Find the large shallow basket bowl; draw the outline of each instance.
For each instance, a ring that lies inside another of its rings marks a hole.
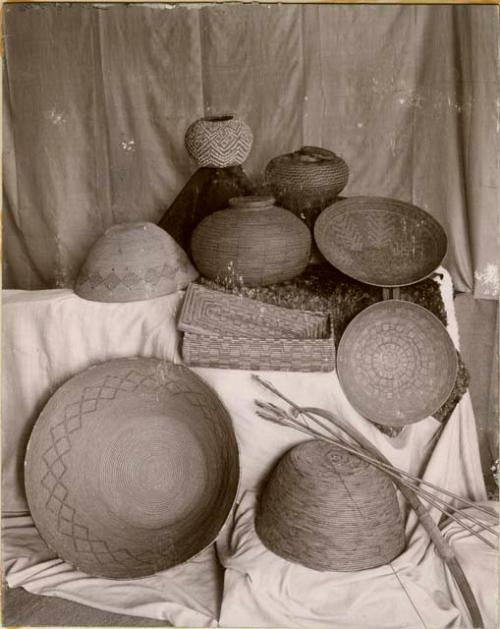
[[[68,381],[56,391],[42,412],[31,435],[25,460],[25,482],[28,501],[35,524],[46,543],[63,559],[90,575],[119,579],[144,577],[180,564],[195,556],[215,540],[229,513],[235,498],[239,477],[238,449],[230,417],[213,391],[186,367],[147,358],[110,361],[84,371]]]
[[[395,489],[388,476],[355,456],[325,441],[313,440],[296,445],[282,457],[270,476],[261,494],[256,515],[256,532],[267,548],[285,559],[318,571],[353,571],[371,568],[388,563],[401,553],[405,544],[403,525]]]
[[[405,286],[421,281],[433,273],[441,263],[447,251],[447,237],[443,228],[429,213],[418,207],[398,200],[379,197],[353,197],[335,203],[324,210],[317,219],[314,228],[316,244],[325,258],[335,267],[350,277],[367,284],[385,287]]]
[[[442,323],[426,309],[413,303],[396,300],[388,300],[368,307],[355,317],[347,327],[340,340],[337,355],[337,372],[342,388],[352,405],[366,418],[378,424],[393,426],[402,426],[416,422],[434,414],[447,400],[454,386],[458,367],[457,353],[453,343]]]

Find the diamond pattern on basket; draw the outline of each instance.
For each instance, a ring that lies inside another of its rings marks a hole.
[[[112,550],[105,541],[94,537],[87,526],[80,521],[75,509],[68,499],[69,491],[62,480],[68,468],[62,458],[72,450],[70,435],[80,429],[85,415],[95,412],[103,401],[113,400],[121,392],[132,392],[140,388],[157,389],[160,385],[154,375],[141,373],[132,369],[121,377],[107,376],[100,385],[84,388],[77,402],[67,405],[64,410],[64,419],[50,429],[52,443],[42,456],[47,470],[40,482],[48,494],[46,501],[46,508],[57,517],[57,527],[59,532],[71,539],[76,552],[91,555],[98,563],[105,564],[113,561],[125,567],[133,567],[139,564],[157,564],[157,554],[150,551],[138,556],[125,549]],[[210,400],[202,394],[192,392],[176,380],[160,384],[174,394],[187,394],[192,404],[201,407],[208,418],[215,409]],[[171,540],[161,539],[162,546],[171,548]]]
[[[117,273],[113,271],[106,275],[102,275],[99,271],[95,271],[89,274],[84,270],[80,273],[78,280],[78,286],[82,286],[87,283],[94,289],[103,283],[110,291],[115,290],[118,286],[122,284],[128,288],[133,288],[137,286],[142,282],[155,286],[164,278],[170,280],[175,274],[175,270],[169,265],[165,263],[164,265],[150,268],[146,270],[143,276],[130,271],[121,278]],[[183,270],[189,266],[185,260]]]

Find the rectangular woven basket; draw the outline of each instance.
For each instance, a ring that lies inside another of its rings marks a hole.
[[[231,336],[216,334],[199,334],[185,331],[182,346],[182,355],[185,363],[192,366],[250,370],[266,370],[312,372],[327,372],[335,370],[335,348],[333,327],[329,319],[329,328],[330,334],[325,338],[296,338],[266,339]]]
[[[195,283],[188,285],[179,320],[178,329],[184,332],[267,339],[304,338],[323,338],[329,335],[329,317],[323,313],[303,311],[280,307],[242,296],[235,295],[211,289]]]

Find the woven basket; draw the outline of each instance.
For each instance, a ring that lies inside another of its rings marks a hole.
[[[244,122],[231,114],[206,117],[196,121],[187,129],[185,137],[185,145],[188,152],[201,167],[209,167],[220,168],[240,165],[247,159],[253,145],[253,135],[249,126]]]
[[[216,334],[265,339],[304,338],[323,338],[329,335],[329,323],[327,314],[301,311],[275,306],[242,296],[238,296],[207,288],[195,283],[188,285],[177,328],[184,332],[193,332],[199,334]]]
[[[455,385],[458,366],[457,352],[447,330],[437,317],[423,307],[406,301],[388,300],[370,306],[359,313],[346,328],[340,340],[337,357],[337,368],[340,384],[351,404],[366,418],[378,424],[390,426],[402,426],[419,421],[434,414],[448,399]]]
[[[197,278],[198,274],[186,254],[173,239],[161,228],[151,223],[134,222],[115,225],[107,230],[95,243],[90,250],[77,278],[75,285],[75,293],[84,299],[102,302],[126,302],[149,299],[169,294],[185,288],[190,282]]]
[[[324,257],[335,267],[347,275],[363,283],[384,287],[392,287],[409,285],[420,281],[431,275],[441,263],[447,251],[447,236],[440,224],[429,214],[421,208],[398,200],[379,197],[352,197],[333,204],[322,212],[315,223],[314,232],[316,243]]]
[[[256,516],[256,532],[263,543],[269,550],[285,559],[319,571],[354,571],[377,567],[391,561],[403,551],[405,544],[403,523],[394,486],[387,475],[358,458],[325,441],[313,440],[296,445],[284,455],[274,469],[261,493]]]
[[[346,185],[349,177],[349,168],[342,158],[330,151],[316,147],[303,147],[299,151],[279,156],[271,160],[266,168],[265,175],[278,202],[284,207],[291,210],[306,221],[311,228],[317,216],[329,203],[333,202]]]
[[[254,286],[265,285],[288,280],[300,274],[308,264],[311,248],[311,235],[306,226],[289,211],[274,205],[274,197],[238,197],[229,201],[232,208],[211,214],[200,223],[194,231],[191,242],[191,250],[194,263],[202,275],[223,284]]]
[[[185,363],[192,366],[250,370],[266,370],[312,372],[320,372],[333,371],[335,367],[335,354],[334,333],[329,320],[329,336],[325,338],[266,338],[248,338],[218,334],[199,334],[188,332],[184,333],[182,345],[182,356]]]
[[[140,578],[170,568],[191,559],[215,540],[231,509],[236,495],[239,476],[238,448],[230,417],[213,391],[186,367],[153,359],[141,358],[110,361],[84,371],[66,382],[51,398],[38,419],[29,441],[25,464],[25,483],[29,506],[36,526],[49,547],[63,559],[90,575],[116,579]]]

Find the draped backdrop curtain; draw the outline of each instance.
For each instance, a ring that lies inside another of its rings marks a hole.
[[[332,149],[349,163],[351,174],[345,195],[368,194],[395,197],[420,205],[442,222],[450,238],[446,262],[458,290],[474,292],[477,297],[495,297],[497,284],[499,90],[498,73],[498,6],[268,5],[98,5],[78,4],[4,5],[4,61],[3,154],[4,184],[3,241],[4,287],[31,289],[71,286],[90,245],[110,224],[135,220],[158,221],[195,169],[182,143],[187,125],[202,115],[233,111],[250,123],[256,140],[245,170],[257,178],[271,157],[310,144]]]

